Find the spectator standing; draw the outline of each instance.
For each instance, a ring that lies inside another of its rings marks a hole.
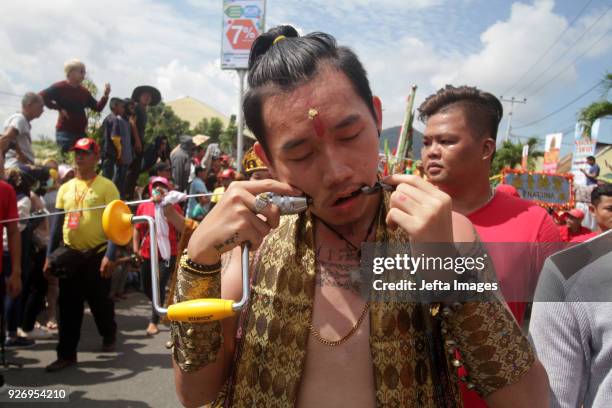
[[[59,284],[57,276],[47,276],[48,284],[46,297],[47,311],[47,320],[46,327],[50,330],[57,330],[57,303],[59,292]],[[50,212],[54,211],[59,187],[72,179],[75,173],[73,168],[69,165],[65,164],[60,164],[58,167],[58,177],[53,187],[45,194],[43,199],[45,203],[46,210]],[[51,224],[52,218],[51,218],[48,223]]]
[[[521,325],[524,319],[527,302],[523,301],[533,295],[544,260],[558,249],[559,233],[556,226],[545,210],[535,204],[509,194],[497,191],[491,188],[488,176],[495,151],[499,123],[503,115],[503,108],[499,99],[490,93],[468,86],[455,87],[448,85],[425,99],[419,108],[420,118],[426,125],[421,153],[425,173],[429,181],[451,197],[453,210],[467,217],[472,223],[493,262],[501,290],[516,321]],[[486,403],[477,393],[460,383],[464,405],[471,407],[485,407]],[[466,368],[462,366],[460,375],[464,375]],[[502,245],[498,243],[516,243]]]
[[[195,145],[192,140],[192,137],[188,135],[184,135],[179,138],[180,144],[172,151],[170,156],[172,165],[172,177],[178,191],[183,192],[187,191],[188,182],[192,160],[192,156],[195,149]]]
[[[129,122],[124,119],[125,105],[125,100],[118,98],[112,98],[110,103],[111,111],[104,120],[102,124],[103,134],[103,147],[102,164],[103,176],[113,181],[119,191],[122,198],[126,198],[125,181],[128,167],[131,163],[133,155],[131,143],[131,135]]]
[[[34,231],[42,222],[47,222],[43,218],[42,219],[28,220],[19,223],[20,240],[21,244],[20,273],[22,288],[21,294],[13,299],[8,299],[6,306],[6,316],[8,337],[5,343],[5,347],[26,347],[34,344],[33,340],[26,338],[48,338],[49,334],[40,330],[34,331],[35,315],[40,311],[46,290],[46,282],[43,278],[42,273],[38,274],[35,268]],[[42,200],[34,193],[41,181],[45,182],[49,175],[48,170],[25,165],[21,165],[8,171],[8,181],[14,189],[16,193],[18,212],[20,218],[28,217],[38,210],[43,208]],[[3,237],[8,247],[8,234]],[[7,266],[6,276],[13,271]],[[23,330],[19,331],[20,325]]]
[[[562,242],[569,242],[575,239],[581,239],[582,235],[589,234],[592,232],[591,230],[582,226],[581,224],[585,216],[584,212],[575,208],[569,211],[564,212],[561,218],[564,222],[563,226],[559,227],[559,231],[561,238]]]
[[[142,171],[150,172],[152,168],[156,165],[160,163],[166,163],[170,168],[170,151],[168,141],[165,136],[159,136],[155,138],[154,142],[145,148],[143,158]]]
[[[589,234],[582,235],[574,238],[569,242],[583,242],[607,231],[612,229],[612,184],[607,183],[597,186],[591,193],[591,198],[590,211],[596,223],[596,227],[594,231]]]
[[[187,217],[199,221],[201,221],[208,212],[210,205],[210,197],[193,197],[188,199],[187,212]],[[189,195],[200,194],[205,194],[209,192],[205,184],[206,170],[202,167],[199,166],[195,168],[195,177],[190,186],[189,191]]]
[[[135,124],[135,133],[133,130],[133,139],[132,141],[134,153],[133,160],[128,168],[125,187],[128,195],[127,198],[132,199],[134,194],[134,190],[140,174],[142,170],[142,164],[144,148],[145,132],[147,121],[147,108],[150,106],[157,106],[161,101],[161,94],[155,87],[144,85],[134,88],[131,99],[136,102],[135,113],[135,120],[131,123]]]
[[[21,244],[19,231],[17,221],[6,223],[0,223],[0,235],[4,235],[4,229],[6,226],[8,239],[8,252],[4,254],[3,240],[0,240],[0,313],[4,314],[4,307],[6,295],[12,298],[17,297],[21,291],[21,268],[20,264],[21,256]],[[16,218],[18,217],[17,203],[15,190],[7,183],[0,179],[0,221]],[[7,272],[3,269],[8,259],[11,270],[10,276],[6,277]],[[0,387],[4,384],[5,380],[2,374],[0,374]],[[4,333],[0,333],[0,340],[4,341]],[[9,255],[7,260],[6,256]]]
[[[86,74],[86,67],[81,61],[74,59],[66,62],[64,68],[66,80],[55,83],[40,93],[44,100],[45,105],[50,109],[57,110],[59,113],[56,128],[56,142],[63,153],[67,153],[74,145],[77,140],[85,136],[87,124],[86,107],[100,113],[103,110],[107,102],[111,89],[109,83],[105,84],[102,98],[98,102],[82,84]]]
[[[49,260],[58,246],[61,237],[65,247],[77,253],[62,265],[66,275],[59,278],[59,341],[57,347],[57,360],[46,367],[47,372],[58,371],[77,363],[77,347],[79,342],[84,310],[84,300],[88,303],[100,334],[103,338],[102,352],[114,351],[116,340],[116,327],[114,305],[109,295],[115,248],[111,242],[107,240],[103,232],[101,210],[85,211],[89,208],[106,205],[119,198],[118,190],[110,180],[96,174],[96,167],[99,159],[100,151],[98,144],[91,138],[83,138],[78,140],[74,147],[76,168],[76,177],[60,187],[57,197],[56,208],[60,210],[86,210],[79,212],[72,212],[66,215],[60,215],[52,221],[51,237],[47,253],[48,261],[45,266],[45,271],[50,273],[55,266]]]
[[[586,175],[586,182],[587,186],[597,186],[597,179],[600,173],[600,168],[596,161],[595,156],[588,156],[586,160],[589,168],[585,171],[584,169],[579,169]]]
[[[152,177],[158,176],[159,177],[163,177],[170,181],[172,177],[172,169],[171,165],[165,162],[157,162],[152,168],[148,174]]]
[[[11,115],[4,123],[4,132],[0,138],[5,139],[3,144],[8,148],[5,154],[5,160],[4,167],[8,169],[16,167],[20,164],[34,164],[35,156],[32,148],[31,131],[31,121],[38,118],[42,115],[44,108],[43,100],[41,96],[31,92],[27,92],[22,99],[22,107],[21,112]]]
[[[164,196],[169,190],[169,185],[167,179],[160,177],[153,177],[149,184],[149,191],[152,198],[151,202],[143,203],[139,205],[136,212],[136,216],[147,215],[153,217],[156,223],[157,241],[159,260],[159,280],[160,302],[164,302],[166,285],[171,272],[174,268],[177,252],[177,233],[175,229],[167,220],[163,210],[161,202]],[[150,252],[150,238],[148,232],[148,226],[144,224],[137,224],[133,232],[133,249],[135,254],[139,254],[143,260],[141,267],[141,277],[144,290],[148,298],[152,299],[151,265]],[[152,305],[150,322],[146,330],[147,335],[154,335],[159,333],[158,326],[160,318]],[[180,206],[174,205],[175,211],[182,213]]]

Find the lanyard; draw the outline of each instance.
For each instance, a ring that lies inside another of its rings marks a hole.
[[[74,184],[75,190],[74,194],[75,200],[75,209],[79,209],[82,210],[83,208],[83,204],[85,197],[89,191],[91,186],[95,180],[97,176],[93,176],[95,177],[91,180],[92,181],[86,182],[85,181],[86,187],[79,196],[79,192],[77,188],[77,184],[76,179]]]

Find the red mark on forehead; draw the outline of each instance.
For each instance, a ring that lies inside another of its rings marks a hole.
[[[310,108],[308,112],[308,117],[310,121],[312,121],[313,126],[318,137],[323,137],[325,133],[325,127],[318,111],[314,108]]]

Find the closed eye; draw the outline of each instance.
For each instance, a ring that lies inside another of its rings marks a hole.
[[[350,141],[355,139],[361,134],[359,133],[358,133],[354,135],[349,137],[340,139],[342,141]]]
[[[300,162],[304,161],[310,157],[312,156],[312,152],[311,152],[307,154],[298,158],[293,158],[289,159],[290,161],[295,162]]]

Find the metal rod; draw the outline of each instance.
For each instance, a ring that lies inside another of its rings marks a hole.
[[[144,215],[142,216],[133,216],[131,220],[132,224],[144,223],[148,224],[150,244],[150,257],[151,269],[152,291],[153,305],[156,312],[161,315],[167,315],[167,309],[162,307],[160,299],[159,276],[158,250],[156,236],[156,231],[153,218],[149,216]]]
[[[232,309],[236,312],[240,310],[245,306],[248,301],[249,297],[249,253],[250,245],[249,243],[245,243],[242,248],[242,295],[241,300],[237,303],[232,303]]]
[[[21,218],[15,218],[4,220],[0,220],[0,224],[18,221],[18,222],[33,219],[48,217],[76,212],[88,211],[103,210],[108,206],[106,204],[98,206],[80,209],[61,211],[53,212],[49,212],[45,210],[45,214],[39,214]],[[192,198],[211,196],[223,195],[225,193],[202,193],[198,194],[193,194],[184,196],[185,199]],[[125,202],[126,205],[130,206],[137,205],[143,203],[152,202],[148,199],[146,200],[140,200]]]

